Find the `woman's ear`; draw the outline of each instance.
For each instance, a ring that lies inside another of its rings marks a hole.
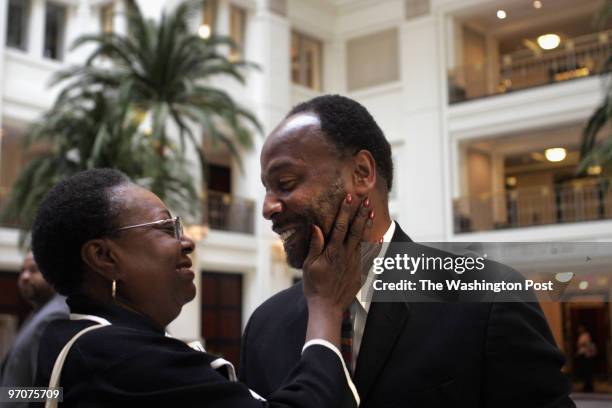
[[[91,270],[110,280],[116,280],[119,278],[119,274],[117,260],[112,245],[109,240],[102,238],[98,239],[94,239],[87,242],[81,247],[81,257],[86,266]]]
[[[356,194],[360,196],[367,195],[376,187],[376,163],[371,153],[367,150],[361,150],[353,156],[353,169],[352,174],[354,190]]]

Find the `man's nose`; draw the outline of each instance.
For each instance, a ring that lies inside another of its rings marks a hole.
[[[265,219],[270,220],[274,215],[283,211],[283,205],[281,201],[277,199],[274,195],[268,193],[265,197],[263,205],[262,214]]]
[[[26,270],[25,270],[21,272],[18,279],[19,283],[24,284],[24,283],[28,283],[30,280],[31,275],[30,271]]]

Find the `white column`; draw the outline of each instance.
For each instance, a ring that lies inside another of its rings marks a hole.
[[[446,200],[451,200],[450,188],[445,174],[450,154],[443,138],[441,88],[447,81],[441,82],[438,68],[442,62],[440,55],[438,21],[437,17],[429,16],[405,22],[400,28],[400,52],[402,89],[402,127],[405,131],[403,153],[403,170],[406,176],[402,179],[403,187],[398,190],[408,192],[400,198],[400,218],[407,233],[417,240],[437,241],[444,238],[447,220],[445,216]]]
[[[31,0],[31,7],[28,31],[28,54],[34,57],[43,58],[45,21],[45,16],[46,4],[45,0]]]
[[[218,35],[228,36],[230,33],[230,8],[231,4],[229,0],[219,0],[217,4],[217,14],[215,23],[216,33]]]
[[[67,23],[64,48],[65,50],[65,61],[69,63],[82,63],[91,50],[91,47],[83,46],[71,51],[72,44],[78,37],[84,34],[92,34],[98,29],[98,25],[92,24],[92,15],[91,11],[90,0],[81,0],[76,7],[69,6],[67,9]]]
[[[323,88],[326,93],[330,93],[347,94],[347,88],[346,49],[346,42],[343,38],[338,40],[337,38],[332,41],[325,43],[323,59],[324,68],[323,71]]]
[[[267,134],[279,123],[290,108],[290,57],[289,53],[290,29],[286,18],[270,12],[267,0],[258,0],[246,33],[250,47],[246,50],[246,59],[258,63],[262,70],[249,73],[249,92],[253,101],[254,111],[261,122]],[[255,201],[255,233],[257,240],[257,262],[255,270],[245,276],[243,306],[244,323],[246,322],[252,311],[272,294],[271,272],[273,268],[272,253],[273,244],[277,238],[271,231],[269,222],[262,218],[262,205],[265,194],[260,179],[259,155],[264,141],[263,137],[254,135],[254,148],[244,156],[243,162],[245,170],[244,175],[235,180],[235,191]]]

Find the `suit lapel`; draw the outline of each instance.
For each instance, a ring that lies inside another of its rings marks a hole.
[[[368,393],[377,378],[391,356],[393,349],[409,315],[409,306],[405,303],[398,302],[386,303],[372,303],[368,315],[365,329],[355,371],[355,382],[363,402],[367,397]]]
[[[366,399],[368,394],[375,381],[391,356],[394,347],[409,317],[410,305],[404,302],[379,302],[373,301],[370,306],[355,370],[355,382],[363,403]],[[396,222],[396,229],[391,242],[412,242]]]

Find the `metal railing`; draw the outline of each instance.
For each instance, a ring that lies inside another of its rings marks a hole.
[[[204,223],[210,226],[211,229],[250,234],[254,234],[254,221],[255,205],[254,201],[225,193],[212,191],[208,191],[205,200]]]
[[[204,224],[208,225],[212,229],[250,234],[254,234],[254,221],[255,205],[254,201],[221,192],[208,191],[204,201],[205,205],[203,213],[203,218]],[[15,220],[8,220],[0,222],[0,227],[19,228],[19,222]],[[0,212],[4,207],[9,192],[0,189]]]
[[[608,219],[612,219],[612,179],[577,179],[573,181],[555,186],[545,186],[524,188],[497,193],[482,194],[476,197],[462,197],[454,200],[454,228],[456,233],[483,231],[508,228],[517,228],[531,226],[577,222]]]
[[[492,95],[503,93],[600,74],[606,61],[612,53],[612,31],[608,30],[565,40],[558,48],[549,51],[539,50],[536,45],[532,50],[528,49],[501,56],[499,60],[492,63],[469,64],[461,67],[450,69],[448,74],[449,100],[450,104]]]

